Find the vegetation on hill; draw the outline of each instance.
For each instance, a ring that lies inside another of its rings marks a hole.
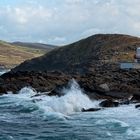
[[[47,44],[37,43],[23,42],[14,42],[9,44],[12,44],[10,45],[19,46],[32,48],[45,50],[49,51],[55,48],[56,47],[58,46],[56,46]]]
[[[50,71],[55,70],[60,70],[65,72],[68,71],[74,71],[78,70],[79,71],[83,71],[83,69],[86,69],[93,68],[100,63],[116,63],[122,61],[134,61],[134,56],[136,48],[140,46],[140,38],[127,35],[115,34],[97,34],[69,45],[58,48],[38,58],[33,59],[29,61],[26,61],[14,69],[13,70],[13,71],[17,71],[19,70],[24,71],[25,69],[29,71],[33,70],[36,71],[41,71],[46,70]]]
[[[2,66],[7,68],[11,68],[21,63],[26,60],[32,59],[32,58],[41,56],[42,55],[47,52],[47,50],[43,51],[45,50],[32,48],[27,47],[15,46],[3,41],[0,41],[0,66]]]

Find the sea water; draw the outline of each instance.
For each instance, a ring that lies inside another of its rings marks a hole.
[[[95,112],[81,112],[81,108],[88,108],[97,107],[100,101],[92,100],[92,101],[85,95],[83,90],[79,86],[73,79],[69,84],[68,88],[64,88],[62,91],[64,95],[60,97],[54,96],[50,97],[41,95],[43,96],[34,97],[34,95],[39,94],[35,90],[30,87],[26,87],[20,90],[18,95],[14,95],[10,93],[0,96],[0,140],[140,140],[140,120],[139,118],[140,114],[140,110],[136,109],[134,104],[129,105],[125,105],[115,108],[111,108],[105,109]]]

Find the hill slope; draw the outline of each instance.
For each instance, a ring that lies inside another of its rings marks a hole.
[[[35,57],[36,57],[43,55],[46,51],[47,53],[47,50],[43,51],[45,50],[31,48],[18,46],[15,46],[3,41],[0,41],[0,66],[6,67],[9,68],[13,67],[17,65],[26,60],[31,59]]]
[[[38,43],[22,42],[14,42],[9,44],[12,44],[10,45],[18,46],[27,47],[37,49],[47,50],[48,51],[54,49],[56,46],[46,44]]]
[[[140,46],[140,38],[127,35],[115,34],[98,34],[93,36],[92,36],[74,43],[66,46],[55,49],[52,51],[38,58],[33,59],[29,61],[26,61],[14,69],[12,70],[15,71],[22,71],[26,70],[30,71],[34,70],[35,71],[42,71],[46,70],[50,71],[55,70],[60,70],[65,72],[70,71],[68,72],[78,71],[82,72],[88,69],[89,69],[89,67],[93,68],[98,65],[96,64],[107,63],[114,63],[122,61],[132,61],[135,59],[133,58],[136,48]]]

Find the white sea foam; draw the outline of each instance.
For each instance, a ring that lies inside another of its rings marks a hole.
[[[61,92],[65,95],[60,97],[56,96],[45,96],[47,95],[36,97],[31,97],[34,95],[38,94],[37,92],[30,87],[26,87],[20,90],[19,93],[20,94],[14,95],[12,94],[4,95],[10,97],[10,101],[12,99],[19,104],[26,105],[31,104],[31,103],[36,105],[40,109],[48,114],[48,113],[52,112],[51,113],[55,112],[65,114],[65,115],[70,114],[76,112],[80,112],[82,108],[86,108],[85,109],[98,106],[99,101],[91,101],[88,97],[88,96],[84,94],[75,80],[71,80],[69,83],[69,84],[68,88],[64,88]],[[29,102],[24,102],[27,101]]]
[[[86,108],[95,107],[97,105],[97,101],[94,102],[89,99],[82,91],[79,86],[76,82],[77,81],[73,80],[69,83],[69,88],[64,88],[62,92],[63,92],[64,96],[59,97],[55,96],[50,97],[48,96],[41,97],[42,101],[38,102],[37,103],[39,107],[43,109],[47,112],[58,112],[64,114],[70,114],[74,112],[78,112],[81,111],[82,108]]]
[[[74,113],[81,111],[82,108],[87,108],[98,107],[99,101],[91,101],[84,93],[80,88],[76,81],[72,80],[69,84],[68,88],[64,88],[61,92],[65,95],[60,97],[56,96],[44,96],[32,97],[33,95],[40,94],[30,87],[26,87],[20,90],[18,95],[12,94],[10,93],[6,95],[0,96],[0,106],[4,111],[1,112],[0,120],[3,120],[8,123],[13,122],[17,122],[23,124],[23,122],[19,122],[25,117],[37,117],[37,121],[46,120],[52,125],[53,124],[58,124],[59,121],[65,124],[68,128],[64,128],[69,131],[69,126],[73,126],[72,131],[75,131],[75,125],[78,129],[85,128],[80,132],[82,133],[86,131],[91,132],[95,131],[99,136],[107,137],[107,139],[112,139],[116,140],[121,139],[120,136],[121,134],[122,139],[140,139],[140,120],[139,118],[140,114],[140,110],[135,109],[135,104],[124,105],[114,108],[103,109],[103,110],[92,113]],[[56,125],[52,127],[55,128]]]
[[[138,128],[131,128],[126,131],[126,133],[129,137],[129,138],[133,137],[131,138],[139,139],[140,137],[140,128],[136,127]]]
[[[0,70],[0,75],[1,75],[9,71],[10,70]]]

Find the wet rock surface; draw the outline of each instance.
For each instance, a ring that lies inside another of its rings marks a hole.
[[[140,101],[140,79],[140,70],[123,70],[119,69],[113,70],[114,67],[113,67],[109,69],[104,69],[104,66],[97,68],[82,75],[77,73],[73,74],[66,74],[62,72],[57,71],[49,72],[46,71],[42,72],[36,72],[32,71],[30,72],[24,71],[13,72],[11,71],[0,76],[0,94],[3,94],[9,92],[7,91],[11,91],[16,94],[22,88],[26,86],[28,87],[32,87],[37,91],[42,92],[46,92],[49,96],[55,95],[62,96],[60,92],[62,88],[67,86],[67,84],[70,80],[74,78],[78,83],[80,86],[91,99],[127,99],[131,96],[133,96],[131,100],[133,100]]]
[[[101,110],[101,108],[94,108],[84,109],[84,108],[80,111],[85,112],[93,112]]]
[[[54,72],[50,73],[46,72],[19,72],[13,73],[15,72],[10,72],[5,74],[0,77],[0,93],[8,93],[6,92],[11,91],[16,94],[22,88],[26,86],[28,87],[32,87],[37,91],[44,92],[48,92],[52,91],[58,86],[68,82],[71,77],[71,76],[63,74],[64,73]]]
[[[102,107],[118,107],[119,106],[119,102],[118,101],[108,100],[104,100],[106,101],[102,101],[99,105]]]
[[[140,104],[138,104],[134,107],[136,108],[140,108]]]
[[[72,79],[76,80],[86,95],[92,100],[104,100],[98,105],[102,108],[107,107],[116,107],[120,105],[127,105],[131,103],[136,103],[140,103],[140,69],[120,69],[120,61],[128,61],[128,58],[132,63],[135,59],[133,58],[136,48],[140,46],[140,39],[131,36],[121,35],[113,34],[115,35],[107,34],[108,35],[99,34],[77,42],[71,44],[66,46],[61,47],[50,52],[41,57],[26,61],[11,70],[11,71],[0,76],[0,95],[6,94],[10,91],[14,94],[18,94],[18,91],[25,87],[31,87],[39,93],[35,95],[31,98],[44,95],[49,96],[63,96],[62,89],[68,86],[68,82]],[[87,112],[91,112],[100,110],[100,108],[90,108],[88,109],[83,109],[80,111]],[[39,100],[33,99],[33,102],[38,102]],[[138,104],[135,108],[140,108],[140,105]]]

